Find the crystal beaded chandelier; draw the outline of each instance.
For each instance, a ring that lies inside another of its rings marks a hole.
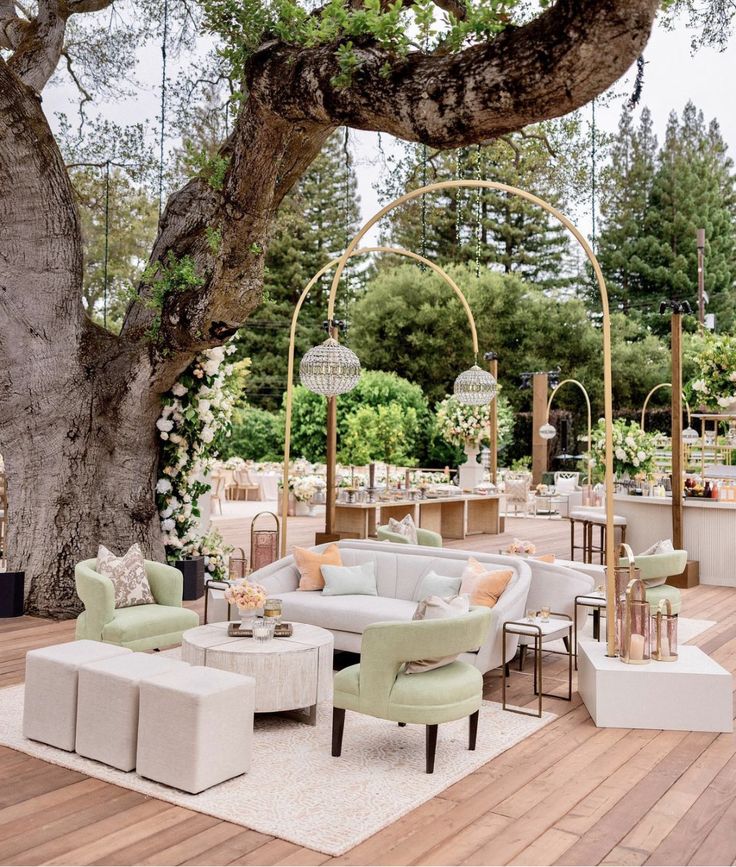
[[[303,385],[312,392],[330,397],[351,391],[356,385],[360,377],[361,369],[360,361],[354,352],[330,336],[322,343],[308,351],[303,357],[300,364],[300,378]]]
[[[475,363],[471,368],[461,373],[454,382],[454,395],[460,403],[470,405],[482,405],[490,402],[496,396],[497,386],[495,378],[488,372],[482,369]]]

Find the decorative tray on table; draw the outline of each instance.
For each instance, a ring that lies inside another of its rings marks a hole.
[[[228,637],[234,637],[253,638],[253,632],[251,628],[244,628],[240,622],[230,622],[228,625]],[[275,626],[274,634],[273,638],[280,638],[291,637],[293,634],[293,627],[292,623],[283,622]]]

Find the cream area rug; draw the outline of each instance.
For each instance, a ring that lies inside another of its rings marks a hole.
[[[481,710],[477,747],[473,753],[467,749],[468,721],[440,725],[434,775],[424,773],[424,726],[410,725],[400,728],[395,724],[347,712],[342,757],[331,758],[331,714],[329,705],[320,706],[317,727],[274,716],[256,717],[251,772],[196,795],[187,794],[22,737],[23,685],[0,689],[0,744],[38,758],[129,789],[334,856],[342,854],[551,722],[556,715],[546,713],[541,719],[504,712],[498,703],[484,702]],[[224,719],[222,731],[212,736],[235,740]]]

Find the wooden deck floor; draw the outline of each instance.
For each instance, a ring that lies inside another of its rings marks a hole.
[[[546,698],[544,707],[559,716],[554,722],[341,857],[337,859],[65,770],[0,747],[0,864],[293,864],[511,864],[530,865],[573,864],[732,864],[736,859],[736,746],[735,736],[697,733],[596,729],[576,693],[571,704]],[[718,621],[695,642],[729,670],[736,670],[736,589],[701,586],[684,592],[684,616]],[[73,638],[73,624],[26,618],[0,621],[0,687],[23,680],[24,654],[32,648]],[[535,540],[540,551],[568,554],[567,522],[513,518],[504,537],[475,537],[462,547],[493,551],[514,534]],[[513,672],[510,683],[512,700],[531,704],[531,674]],[[564,682],[564,660],[549,656],[545,660],[545,683]],[[311,519],[297,519],[291,541],[307,545],[317,524]],[[486,677],[486,698],[499,699],[501,680],[492,672]],[[240,528],[223,528],[240,536]]]

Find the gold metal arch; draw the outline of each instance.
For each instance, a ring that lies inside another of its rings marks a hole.
[[[591,483],[591,469],[593,462],[591,451],[592,447],[592,417],[591,404],[588,392],[579,380],[569,378],[560,382],[552,391],[547,404],[546,420],[549,424],[549,416],[552,403],[555,396],[559,389],[566,384],[573,384],[579,387],[583,394],[585,399],[587,410],[587,429],[588,451],[589,455],[588,459],[587,482],[589,487]]]
[[[604,367],[605,472],[606,554],[607,572],[606,589],[607,602],[606,611],[607,655],[615,656],[615,581],[614,577],[615,557],[613,490],[613,430],[611,340],[611,327],[608,294],[601,268],[592,248],[585,237],[565,215],[549,203],[530,192],[500,182],[477,180],[454,180],[435,183],[414,190],[399,197],[382,208],[364,224],[348,245],[339,262],[333,279],[328,302],[328,319],[333,320],[336,292],[346,264],[365,234],[380,220],[394,209],[427,194],[445,190],[460,189],[491,189],[517,196],[539,206],[560,222],[573,236],[581,246],[592,267],[601,296]]]
[[[659,389],[667,387],[671,389],[672,387],[672,383],[660,383],[652,388],[646,397],[643,406],[641,416],[640,426],[643,432],[645,429],[645,414],[650,399]],[[688,422],[688,427],[691,427],[691,412],[689,404],[683,392],[681,393],[686,407]]]
[[[321,268],[307,283],[296,304],[291,320],[287,374],[287,395],[285,411],[285,425],[283,479],[281,502],[282,523],[281,544],[281,557],[285,556],[287,547],[288,504],[289,498],[288,484],[292,413],[296,330],[299,313],[310,291],[326,272],[339,265],[345,257],[334,258]],[[353,248],[348,257],[373,253],[382,253],[396,255],[411,259],[431,269],[448,284],[460,301],[466,314],[470,330],[474,355],[477,357],[479,350],[477,331],[473,315],[465,296],[455,281],[439,265],[416,253],[405,249],[378,245],[357,249]]]

